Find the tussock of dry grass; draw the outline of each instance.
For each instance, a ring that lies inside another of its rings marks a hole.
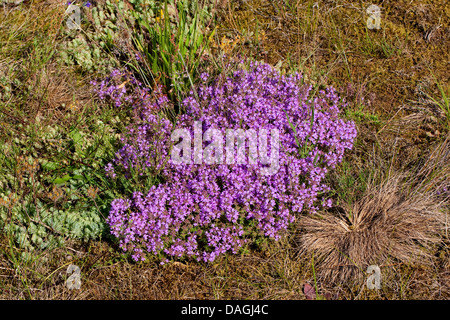
[[[319,276],[333,282],[351,280],[364,273],[370,264],[385,265],[395,261],[409,265],[429,265],[433,263],[433,248],[442,241],[442,234],[448,232],[446,207],[448,203],[448,193],[443,193],[450,180],[450,164],[449,139],[438,147],[421,167],[408,178],[403,174],[393,175],[379,184],[369,186],[364,197],[352,205],[345,208],[343,213],[335,214],[328,212],[319,217],[308,216],[300,219],[298,241],[300,256],[315,254]]]

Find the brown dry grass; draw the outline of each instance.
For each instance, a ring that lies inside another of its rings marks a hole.
[[[437,146],[422,164],[409,172],[409,176],[405,173],[392,173],[380,182],[369,181],[365,194],[353,204],[345,203],[339,208],[316,216],[300,217],[298,224],[298,242],[300,258],[305,258],[314,255],[317,260],[317,269],[320,277],[333,283],[348,282],[364,275],[369,265],[387,265],[397,263],[414,266],[430,266],[437,261],[434,256],[435,250],[448,236],[448,219],[449,195],[440,191],[448,189],[450,184],[450,157],[449,138]]]
[[[82,110],[70,110],[70,107],[76,99],[78,108],[82,105],[90,103],[91,94],[88,89],[90,77],[83,77],[75,73],[75,68],[63,65],[57,58],[57,50],[59,30],[64,20],[64,6],[60,1],[39,0],[33,2],[30,7],[25,9],[16,6],[2,7],[2,20],[0,24],[0,41],[2,45],[0,49],[0,77],[8,80],[12,86],[11,98],[3,103],[0,110],[0,116],[9,119],[2,127],[6,135],[12,129],[14,134],[18,134],[16,126],[10,124],[20,123],[25,126],[40,120],[43,126],[55,124],[70,125],[77,118],[71,115]],[[0,82],[0,89],[6,88]]]
[[[444,227],[442,223],[445,219],[442,213],[443,206],[429,195],[418,194],[413,197],[405,197],[401,191],[400,176],[391,178],[382,185],[369,190],[366,196],[338,216],[325,213],[319,217],[301,217],[299,224],[299,245],[302,254],[314,252],[319,262],[317,267],[322,277],[333,282],[346,281],[358,275],[364,274],[369,265],[384,265],[394,259],[402,263],[416,265],[429,265],[432,261],[431,249],[441,242],[440,234]]]

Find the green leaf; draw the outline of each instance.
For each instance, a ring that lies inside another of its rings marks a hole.
[[[71,176],[67,174],[68,175],[66,175],[61,178],[57,178],[52,182],[55,184],[62,184],[66,182],[71,179]]]
[[[285,111],[287,118],[289,124],[294,133],[294,135],[297,145],[299,149],[301,148],[300,143],[297,137],[296,127],[292,124],[288,115],[286,111]]]
[[[49,170],[57,170],[55,169],[59,168],[59,164],[58,164],[54,162],[43,160],[45,161],[41,164],[43,168],[43,169],[51,171]]]

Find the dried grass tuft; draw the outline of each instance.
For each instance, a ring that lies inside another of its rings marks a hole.
[[[450,165],[449,138],[433,151],[425,162],[414,171],[410,171],[408,175],[402,174],[393,175],[377,185],[371,184],[362,198],[351,205],[344,206],[339,213],[325,212],[320,216],[307,216],[299,219],[297,243],[299,247],[300,258],[314,255],[318,277],[331,282],[345,282],[364,275],[369,265],[375,264],[380,266],[395,262],[416,265],[429,265],[433,263],[433,248],[442,241],[442,236],[448,233],[448,211],[449,197]]]

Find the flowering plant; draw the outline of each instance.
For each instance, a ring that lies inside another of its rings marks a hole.
[[[213,261],[218,255],[230,251],[236,254],[244,244],[258,236],[279,239],[281,235],[294,220],[296,214],[305,211],[314,212],[321,206],[330,206],[332,201],[322,196],[330,189],[322,181],[329,169],[333,168],[342,160],[345,149],[351,149],[357,133],[353,122],[347,122],[339,118],[340,99],[332,87],[319,91],[316,97],[310,98],[312,87],[301,84],[301,75],[282,76],[267,64],[251,63],[248,70],[238,70],[228,79],[207,84],[208,74],[202,74],[203,84],[199,85],[195,98],[193,92],[182,102],[185,112],[177,117],[176,126],[156,112],[160,108],[147,108],[142,114],[142,125],[129,130],[122,140],[124,145],[107,169],[111,176],[121,171],[129,176],[131,170],[141,174],[152,173],[157,181],[146,194],[135,191],[130,199],[114,199],[107,221],[113,234],[120,239],[120,246],[131,253],[134,260],[145,260],[146,251],[160,256],[163,260],[169,257],[191,257],[203,261]],[[278,130],[281,147],[279,151],[278,171],[271,175],[262,175],[260,169],[267,165],[261,161],[235,164],[187,162],[176,163],[170,159],[172,147],[171,132],[175,127],[187,130],[191,136],[195,135],[195,123],[200,121],[204,140],[209,145],[211,141],[205,138],[205,132],[212,127],[224,135],[228,129],[259,130]]]

